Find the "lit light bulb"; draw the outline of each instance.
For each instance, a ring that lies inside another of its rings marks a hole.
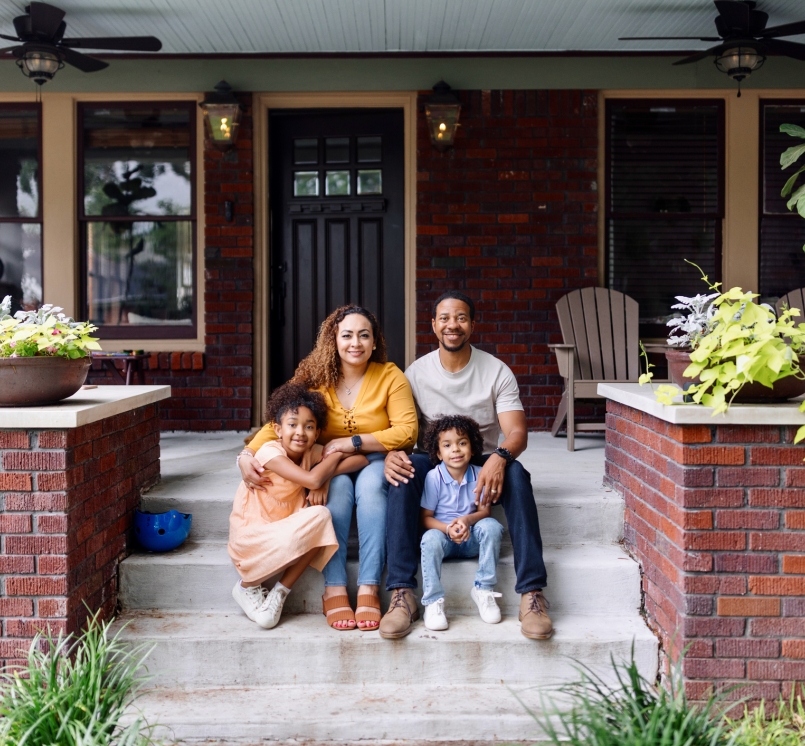
[[[227,118],[222,116],[220,128],[222,132],[226,134],[228,129],[227,122]]]
[[[442,121],[439,125],[439,130],[442,132],[444,132],[447,128],[445,123],[443,122]]]

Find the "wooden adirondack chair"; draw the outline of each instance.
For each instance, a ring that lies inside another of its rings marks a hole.
[[[638,302],[620,292],[597,287],[572,291],[560,299],[556,306],[564,343],[548,346],[555,352],[560,373],[564,379],[564,391],[551,432],[555,438],[563,422],[567,421],[567,444],[570,451],[574,451],[574,437],[576,432],[606,429],[604,423],[575,423],[575,400],[580,399],[601,399],[596,390],[599,383],[637,381],[639,374]]]
[[[801,316],[796,318],[797,323],[805,322],[805,288],[800,288],[791,291],[778,299],[775,305],[776,312],[779,315],[783,308],[796,308],[800,310]]]

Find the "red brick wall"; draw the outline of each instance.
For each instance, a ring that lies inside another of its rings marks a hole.
[[[421,98],[417,135],[417,356],[435,349],[430,325],[432,301],[446,289],[460,289],[479,301],[474,343],[504,360],[517,375],[530,429],[548,429],[552,423],[561,391],[561,382],[546,344],[562,341],[555,312],[556,301],[571,289],[597,284],[597,94],[589,91],[461,91],[462,111],[454,148],[441,154],[430,145]]]
[[[771,426],[675,426],[610,400],[607,405],[606,481],[624,493],[626,504],[625,541],[642,566],[645,609],[649,625],[660,635],[663,649],[675,660],[681,649],[690,644],[683,666],[688,692],[697,699],[737,683],[752,682],[729,696],[748,699],[788,697],[793,681],[805,681],[805,458],[805,447],[792,445],[794,428]]]
[[[85,603],[108,619],[117,605],[117,566],[130,550],[132,517],[142,490],[159,480],[159,418],[157,405],[150,405],[78,428],[61,430],[0,430],[0,500],[3,506],[0,515],[0,664],[14,661],[36,631],[49,624],[54,633],[78,631],[87,617]]]
[[[254,203],[251,96],[245,94],[240,97],[245,108],[236,149],[226,153],[211,148],[204,151],[205,193],[199,197],[198,210],[205,215],[204,286],[197,290],[204,298],[205,353],[163,353],[151,356],[145,376],[146,385],[172,385],[172,397],[163,403],[160,412],[163,430],[247,430],[251,425],[252,387],[252,329],[254,237],[253,232]],[[111,372],[100,371],[100,363],[95,363],[89,379],[93,383],[106,383],[119,381]],[[225,201],[234,201],[234,220],[228,223],[223,215]]]

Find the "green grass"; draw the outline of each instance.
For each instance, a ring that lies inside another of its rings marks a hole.
[[[768,714],[765,701],[752,711],[745,709],[742,719],[728,722],[733,732],[733,746],[802,746],[805,742],[805,706],[801,695],[795,698],[793,692],[789,701],[779,700],[773,711]]]
[[[123,726],[121,720],[126,710],[136,699],[140,690],[150,678],[142,673],[144,661],[151,651],[144,646],[128,648],[119,639],[119,633],[112,637],[109,623],[100,623],[97,613],[89,619],[86,630],[76,639],[38,635],[30,644],[26,665],[0,674],[0,746],[146,746],[153,743],[152,730],[140,717]]]

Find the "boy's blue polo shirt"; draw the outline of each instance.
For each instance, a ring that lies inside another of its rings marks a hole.
[[[427,510],[433,510],[435,519],[449,524],[454,518],[468,515],[476,511],[474,490],[477,482],[479,468],[470,463],[460,484],[452,477],[442,461],[438,466],[427,474],[421,502],[421,507]]]

